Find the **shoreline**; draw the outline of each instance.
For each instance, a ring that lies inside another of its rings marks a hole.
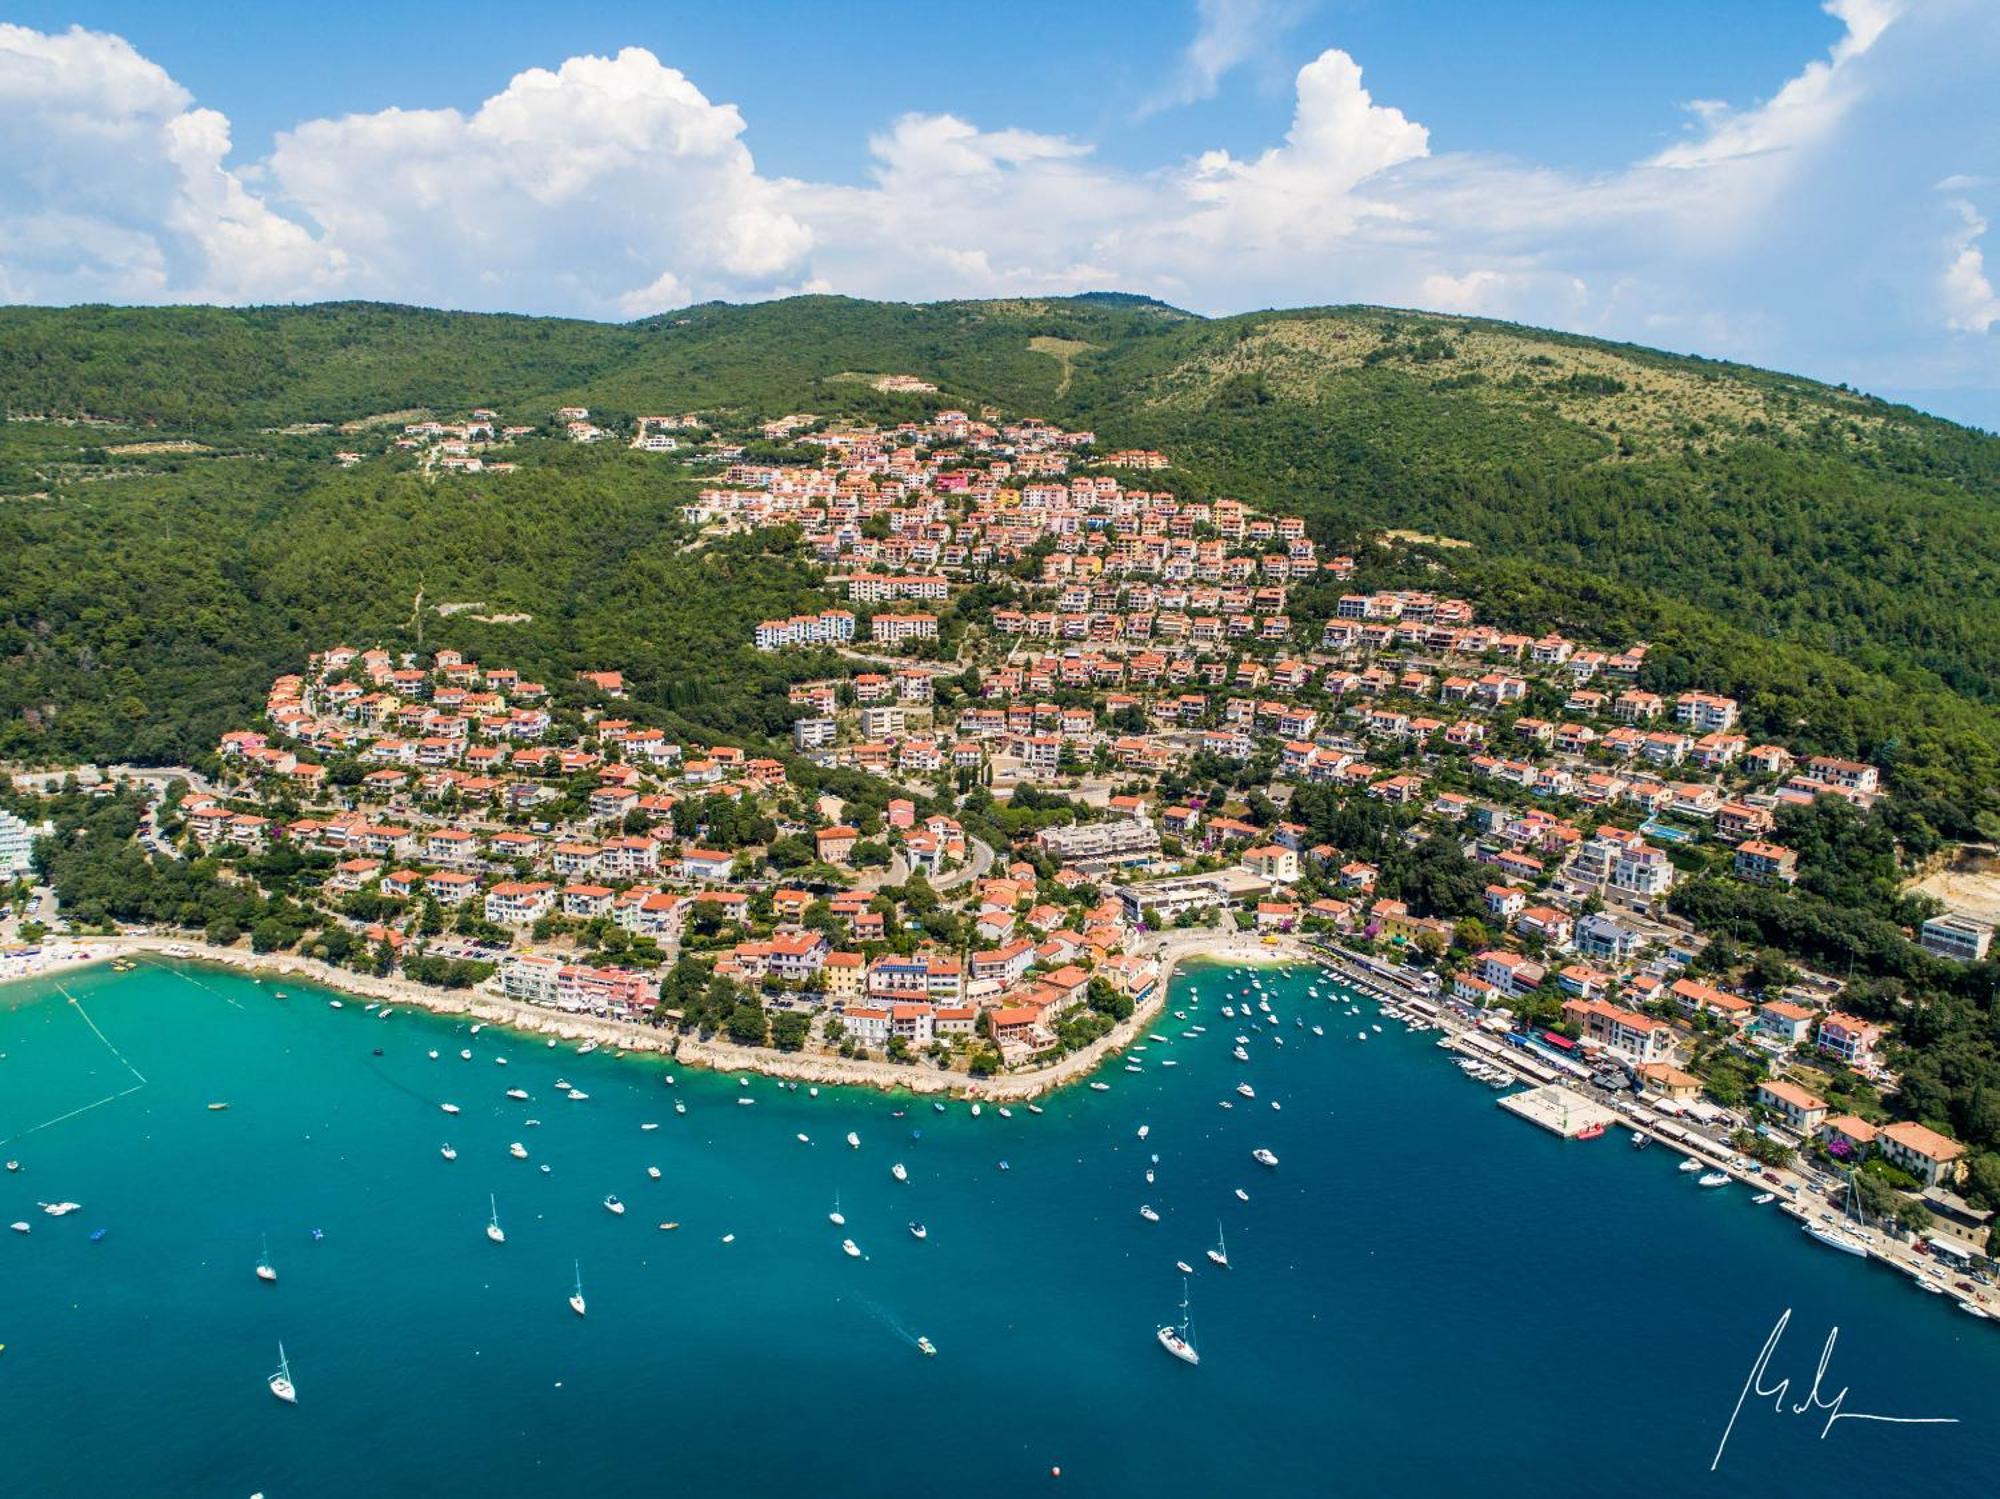
[[[1167,934],[1150,953],[1160,964],[1160,974],[1149,997],[1103,1037],[1044,1066],[979,1078],[918,1065],[781,1052],[598,1017],[554,1011],[477,989],[444,990],[400,978],[376,978],[288,953],[256,954],[246,949],[213,947],[194,936],[142,935],[44,939],[50,958],[43,968],[0,980],[0,989],[11,983],[63,975],[141,953],[176,962],[210,963],[256,979],[291,978],[350,996],[404,1005],[546,1039],[594,1042],[622,1053],[654,1053],[678,1064],[718,1072],[752,1073],[788,1081],[927,1095],[951,1095],[993,1103],[1026,1102],[1083,1081],[1138,1040],[1163,1011],[1172,978],[1183,964],[1211,962],[1270,967],[1319,963],[1309,949],[1289,936],[1272,945],[1253,934],[1204,932]]]

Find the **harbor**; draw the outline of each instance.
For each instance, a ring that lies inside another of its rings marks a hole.
[[[0,1007],[0,1134],[21,1172],[0,1176],[0,1217],[32,1221],[32,1234],[0,1236],[14,1297],[0,1327],[13,1427],[8,1478],[25,1492],[268,1493],[316,1499],[353,1492],[355,1431],[413,1488],[511,1497],[546,1492],[551,1444],[657,1386],[678,1476],[692,1486],[875,1493],[872,1474],[824,1460],[851,1437],[851,1412],[810,1396],[836,1378],[908,1411],[1007,1410],[1012,1436],[957,1486],[975,1499],[1013,1495],[1057,1466],[1095,1493],[1311,1492],[1322,1467],[1299,1443],[1224,1454],[1199,1434],[1217,1423],[1318,1424],[1339,1438],[1344,1469],[1369,1492],[1453,1493],[1457,1467],[1358,1414],[1377,1398],[1421,1403],[1447,1356],[1457,1378],[1503,1382],[1520,1347],[1593,1335],[1594,1297],[1492,1298],[1490,1265],[1562,1266],[1582,1225],[1627,1274],[1693,1309],[1649,1346],[1650,1379],[1606,1394],[1589,1427],[1566,1432],[1573,1464],[1537,1467],[1541,1432],[1473,1418],[1467,1438],[1553,1495],[1593,1495],[1614,1427],[1643,1421],[1664,1464],[1696,1481],[1713,1443],[1715,1350],[1747,1338],[1746,1361],[1781,1306],[1843,1326],[1843,1346],[1895,1365],[1908,1402],[1973,1415],[1964,1392],[2000,1388],[2000,1344],[1937,1297],[1910,1297],[1730,1192],[1697,1192],[1654,1153],[1492,1126],[1492,1092],[1446,1076],[1436,1039],[1307,967],[1186,966],[1175,977],[1160,1020],[1113,1067],[1027,1111],[688,1071],[667,1088],[659,1065],[398,1007],[391,1019],[320,987],[203,971],[204,989],[147,964],[66,971],[61,992],[16,985]],[[564,1454],[564,1473],[603,1492],[635,1492],[657,1478],[657,1456],[638,1444],[604,1443]],[[1743,1473],[1773,1484],[1838,1482],[1837,1455],[1806,1444],[1766,1468],[1745,1444]],[[83,1451],[45,1438],[89,1382],[96,1410],[131,1440]],[[910,1463],[949,1464],[957,1439],[942,1421],[911,1423],[897,1443]],[[724,1392],[750,1385],[798,1400],[781,1434]],[[1108,1389],[1145,1402],[1157,1419],[1131,1428],[1093,1416]],[[113,1049],[136,1071],[123,1098],[23,1136],[107,1092]],[[152,1336],[112,1342],[112,1305],[147,1305]],[[1163,1354],[1155,1329],[1184,1319],[1198,1368]],[[1969,1484],[1952,1455],[1910,1446],[1940,1485]],[[379,1398],[389,1367],[427,1395],[414,1406]],[[296,1406],[265,1389],[282,1341]],[[205,1433],[243,1428],[255,1437],[219,1454]],[[1353,1162],[1395,1153],[1397,1172],[1354,1172]],[[1413,1200],[1408,1173],[1452,1186]],[[1721,1286],[1695,1265],[1734,1266]]]

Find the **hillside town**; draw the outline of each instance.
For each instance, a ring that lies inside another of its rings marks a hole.
[[[222,735],[211,767],[152,813],[160,848],[213,857],[323,913],[321,931],[248,935],[343,965],[480,991],[558,1013],[719,1034],[746,1046],[976,1075],[1033,1067],[1094,1044],[1155,1001],[1178,934],[1228,934],[1345,963],[1457,1017],[1567,1052],[1666,1109],[1735,1109],[1778,1152],[1880,1153],[1909,1184],[1957,1202],[1963,1147],[1921,1124],[1888,1121],[1895,1022],[1849,1010],[1842,981],[1700,936],[1670,908],[1676,885],[1697,870],[1768,888],[1801,878],[1787,820],[1866,813],[1888,794],[1880,768],[1749,735],[1745,705],[1698,682],[1658,691],[1646,642],[1509,632],[1448,591],[1366,586],[1364,555],[1323,555],[1300,517],[1126,482],[1171,467],[1160,453],[1094,454],[1094,434],[947,411],[891,428],[797,415],[760,428],[792,461],[748,462],[699,415],[639,419],[631,446],[723,465],[682,507],[692,544],[783,527],[822,582],[818,610],[758,622],[741,645],[784,664],[790,744],[695,742],[660,727],[615,660],[542,681],[520,666],[411,642],[329,643],[271,685],[260,719]],[[456,468],[525,433],[480,410],[461,422],[412,424],[399,441]],[[1953,962],[1985,958],[1991,930],[1946,912],[1911,934],[1925,951]],[[553,414],[571,441],[607,437],[580,407]]]

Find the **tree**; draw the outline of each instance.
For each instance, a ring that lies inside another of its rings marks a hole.
[[[253,952],[268,953],[287,947],[295,940],[296,934],[276,919],[268,917],[257,922],[252,929],[251,941]]]
[[[801,1050],[810,1034],[811,1018],[803,1012],[794,1010],[780,1012],[773,1020],[771,1026],[771,1042],[780,1050],[795,1052]]]
[[[767,1038],[768,1022],[763,1005],[756,995],[745,993],[738,1001],[728,1020],[728,1029],[731,1040],[739,1044],[748,1046],[763,1045]]]

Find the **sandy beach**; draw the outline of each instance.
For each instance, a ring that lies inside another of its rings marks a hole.
[[[1305,946],[1289,936],[1268,943],[1260,937],[1203,930],[1165,933],[1148,951],[1160,964],[1160,977],[1149,997],[1104,1037],[1047,1065],[976,1078],[918,1063],[904,1064],[752,1047],[607,1019],[550,1010],[482,990],[445,990],[398,978],[376,978],[287,953],[257,954],[245,948],[219,948],[188,936],[150,934],[48,939],[43,945],[50,961],[40,970],[11,975],[8,981],[53,976],[123,957],[152,956],[215,964],[267,981],[294,978],[372,1001],[405,1005],[540,1037],[598,1044],[618,1051],[659,1053],[687,1066],[761,1075],[814,1084],[954,1095],[996,1102],[1026,1101],[1081,1081],[1138,1039],[1163,1008],[1172,975],[1181,964],[1195,961],[1271,966],[1314,961]]]

